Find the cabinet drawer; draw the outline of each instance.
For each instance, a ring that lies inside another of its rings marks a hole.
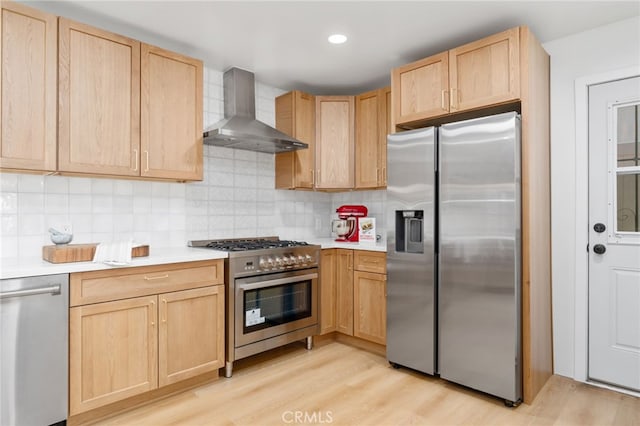
[[[362,251],[354,250],[354,269],[358,271],[386,274],[386,253],[382,252]]]
[[[131,268],[123,268],[105,271],[96,271],[71,274],[70,283],[70,305],[75,306],[162,293],[221,284],[224,283],[223,260],[216,260]]]

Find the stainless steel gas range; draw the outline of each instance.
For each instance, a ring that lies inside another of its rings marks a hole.
[[[225,377],[232,377],[233,361],[299,340],[306,339],[307,349],[312,348],[312,336],[319,332],[318,295],[318,266],[320,255],[320,246],[295,241],[279,240],[276,236],[265,238],[222,240],[196,240],[187,242],[189,246],[226,251],[229,257],[225,261],[226,307],[227,318]]]

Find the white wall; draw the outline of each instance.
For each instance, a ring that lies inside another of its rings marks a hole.
[[[551,56],[551,162],[552,204],[552,258],[554,357],[554,369],[557,374],[574,377],[574,342],[575,288],[576,284],[586,287],[586,283],[576,283],[576,256],[585,252],[585,247],[576,247],[575,223],[576,211],[576,172],[575,153],[577,148],[586,149],[587,140],[575,140],[575,80],[583,77],[633,66],[640,68],[640,18],[636,17],[546,43],[544,47]]]

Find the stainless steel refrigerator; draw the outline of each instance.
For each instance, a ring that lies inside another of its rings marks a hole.
[[[502,398],[509,404],[522,400],[521,324],[520,326],[521,281],[520,117],[514,112],[393,134],[388,137],[387,234],[387,358],[393,365],[406,367],[430,374],[438,374],[443,378]]]

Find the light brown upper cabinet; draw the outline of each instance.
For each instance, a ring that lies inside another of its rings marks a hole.
[[[0,30],[2,39],[0,44],[1,58],[1,75],[0,84],[1,98],[0,169],[55,171],[56,167],[56,113],[57,83],[56,79],[57,17],[17,3],[2,1],[1,8]]]
[[[140,142],[141,150],[141,176],[182,180],[202,180],[203,149],[202,132],[202,79],[203,66],[201,61],[142,43],[141,50],[141,136]]]
[[[410,122],[428,117],[441,115],[449,111],[449,101],[448,97],[449,85],[449,55],[447,51],[400,67],[392,70],[392,93],[394,105],[394,120],[396,124]]]
[[[451,50],[449,50],[450,105],[451,111],[461,111],[517,99],[520,93],[519,64],[519,28],[514,28]]]
[[[83,24],[60,18],[59,23],[59,102],[58,167],[59,171],[128,176],[140,176],[140,42]]]
[[[390,97],[391,89],[388,87],[368,92],[355,97],[355,125],[356,129],[355,150],[355,189],[366,189],[386,187],[386,138],[390,128]]]
[[[202,62],[83,24],[60,18],[59,31],[59,104],[58,169],[63,172],[70,172],[119,176],[136,176],[176,180],[202,180]]]
[[[316,103],[316,189],[349,189],[354,187],[354,96],[316,96]]]
[[[275,157],[275,189],[314,189],[315,161],[315,96],[298,91],[292,91],[277,97],[275,103],[276,117],[275,117],[277,129],[308,144],[309,148],[290,152],[278,153]]]
[[[394,110],[394,125],[400,125],[443,115],[454,112],[486,107],[518,99],[520,95],[519,27],[517,27],[450,50],[397,68],[392,70],[392,91]]]

